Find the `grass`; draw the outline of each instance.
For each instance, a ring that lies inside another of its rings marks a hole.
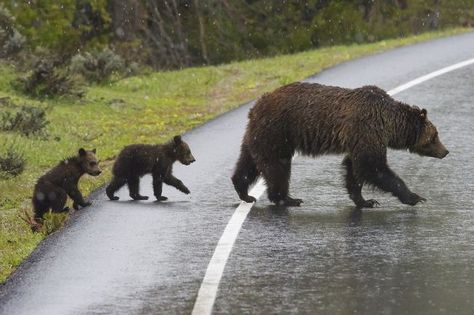
[[[362,45],[338,46],[270,58],[237,62],[225,65],[183,69],[179,71],[160,72],[124,79],[110,84],[89,86],[86,97],[81,100],[62,98],[40,101],[25,97],[11,88],[10,82],[18,77],[13,68],[0,63],[0,98],[8,97],[13,103],[40,106],[48,109],[48,139],[25,137],[14,133],[0,132],[0,144],[3,137],[20,143],[28,163],[24,173],[12,179],[0,181],[0,283],[4,282],[9,275],[46,235],[41,233],[33,234],[25,223],[18,218],[25,209],[31,209],[30,198],[36,179],[63,158],[75,154],[80,147],[97,148],[99,159],[107,161],[101,164],[105,171],[101,176],[93,178],[86,176],[80,182],[81,190],[85,195],[106,183],[110,178],[111,160],[123,146],[132,143],[159,143],[203,123],[216,116],[279,86],[305,78],[326,68],[348,60],[400,46],[468,31],[463,28],[444,31]]]

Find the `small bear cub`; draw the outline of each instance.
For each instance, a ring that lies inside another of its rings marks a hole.
[[[120,200],[114,193],[127,183],[130,196],[133,200],[147,200],[149,196],[142,196],[139,192],[139,184],[140,178],[146,174],[152,174],[153,182],[153,190],[157,201],[163,201],[168,199],[162,195],[162,186],[163,182],[174,187],[184,193],[189,195],[190,191],[183,183],[183,182],[172,175],[172,167],[174,162],[178,161],[185,165],[189,165],[195,161],[188,144],[182,140],[181,136],[177,135],[172,140],[165,144],[152,145],[142,144],[135,144],[127,146],[120,152],[113,166],[113,179],[106,189],[106,194],[110,200]]]
[[[34,219],[41,221],[45,213],[50,209],[54,212],[66,212],[70,209],[65,206],[68,195],[73,201],[73,208],[78,211],[79,207],[88,207],[92,202],[85,201],[81,193],[78,188],[78,182],[82,175],[87,174],[94,176],[98,176],[101,172],[96,155],[96,149],[88,150],[80,148],[77,156],[71,157],[63,161],[39,178],[35,186],[32,200],[34,211]]]

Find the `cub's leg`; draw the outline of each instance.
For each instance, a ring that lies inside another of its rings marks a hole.
[[[139,194],[139,177],[133,176],[135,177],[130,177],[127,179],[127,183],[129,188],[130,197],[134,200],[148,200],[148,196],[143,196]]]
[[[117,191],[127,183],[125,182],[127,182],[125,178],[114,176],[112,180],[106,189],[106,194],[110,200],[119,200],[119,197],[114,195],[115,192]]]

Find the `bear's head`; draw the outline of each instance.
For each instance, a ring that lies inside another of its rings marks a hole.
[[[195,159],[191,152],[191,151],[187,143],[183,141],[180,135],[178,135],[173,138],[173,144],[174,148],[173,151],[175,152],[177,160],[181,162],[181,163],[185,165],[189,165],[194,162],[195,162]]]
[[[409,148],[410,152],[416,153],[422,156],[426,156],[433,157],[441,159],[445,157],[449,152],[441,142],[438,136],[438,132],[435,126],[429,121],[427,117],[427,113],[426,109],[422,109],[419,113],[419,118],[421,121],[421,131],[417,140],[413,146]]]
[[[90,150],[86,150],[82,148],[78,150],[78,155],[79,159],[82,170],[86,173],[93,176],[98,176],[102,172],[99,166],[97,158],[95,154],[96,154],[96,149]]]

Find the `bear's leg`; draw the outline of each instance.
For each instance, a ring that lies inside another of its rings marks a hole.
[[[248,203],[256,202],[256,199],[253,197],[248,195],[248,189],[251,184],[255,181],[258,175],[258,171],[255,163],[251,156],[247,146],[242,145],[241,152],[239,159],[237,163],[236,168],[232,177],[232,181],[235,189],[238,194],[240,199]]]
[[[130,176],[127,180],[127,185],[128,183],[130,197],[134,200],[148,200],[148,196],[143,196],[139,194],[139,181],[140,181],[139,177],[135,176],[131,177]]]
[[[50,209],[49,201],[45,199],[39,200],[40,199],[36,197],[38,196],[33,196],[32,202],[33,204],[34,220],[38,222],[41,222],[45,213]]]
[[[346,156],[342,163],[346,170],[345,183],[346,181],[346,188],[352,201],[355,203],[358,208],[364,208],[362,207],[372,208],[376,206],[380,204],[374,199],[366,200],[363,198],[361,192],[363,183],[357,180],[354,175],[353,170],[353,164],[351,158],[348,156]]]
[[[67,212],[69,211],[69,207],[65,207],[66,202],[67,198],[67,194],[66,191],[61,188],[57,187],[54,191],[49,198],[51,205],[52,211],[58,213],[63,212]]]
[[[381,159],[369,158],[363,156],[356,159],[357,163],[354,167],[355,172],[360,174],[364,181],[372,184],[384,191],[390,192],[400,200],[403,204],[415,205],[420,202],[426,201],[426,199],[410,191],[401,178],[399,177],[387,166],[385,157]]]
[[[277,161],[270,163],[266,163],[265,162],[266,166],[261,168],[264,169],[263,173],[268,189],[268,199],[278,205],[291,206],[299,206],[303,201],[300,199],[295,199],[288,196],[290,175],[291,173],[291,157],[289,158],[281,158]]]
[[[115,196],[114,193],[126,184],[126,179],[124,178],[114,176],[112,180],[106,189],[106,194],[110,200],[119,200],[119,197]]]
[[[158,202],[159,201],[164,201],[168,199],[167,197],[163,196],[162,195],[162,188],[163,182],[160,174],[153,174],[153,186],[154,194]]]

